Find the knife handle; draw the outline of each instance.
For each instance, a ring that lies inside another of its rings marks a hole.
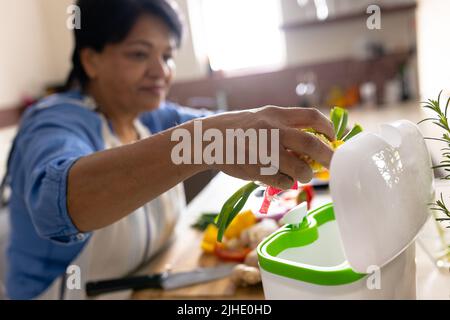
[[[101,294],[125,290],[134,289],[134,290],[151,288],[156,289],[162,289],[162,283],[166,275],[163,273],[158,274],[141,276],[130,277],[117,279],[104,280],[98,281],[87,282],[86,287],[86,295],[90,297],[95,296]]]

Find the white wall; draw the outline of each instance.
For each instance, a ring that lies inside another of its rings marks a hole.
[[[66,22],[69,16],[67,12],[68,6],[75,2],[72,0],[38,0],[41,4],[41,14],[44,19],[44,25],[49,43],[49,48],[48,57],[50,60],[50,67],[48,76],[52,81],[59,82],[65,79],[70,69],[71,65],[70,63],[73,46],[73,40],[72,31],[66,27]]]
[[[0,58],[0,108],[12,107],[25,95],[34,94],[40,91],[42,84],[49,80],[50,59],[48,59],[49,51],[49,43],[44,25],[44,17],[40,14],[40,9],[41,1],[31,0],[16,0],[12,1],[3,1],[3,6],[0,12],[0,37],[1,41]]]
[[[0,15],[0,108],[6,108],[15,107],[24,96],[31,96],[41,93],[45,86],[55,83],[63,82],[67,76],[71,66],[70,60],[73,47],[73,39],[72,32],[66,26],[68,15],[66,11],[68,6],[74,2],[73,0],[5,0]],[[205,68],[199,65],[195,58],[192,41],[188,30],[186,40],[177,57],[177,75],[178,79],[194,78],[203,76]],[[180,8],[187,11],[186,0],[179,0]],[[190,18],[186,14],[186,19]]]
[[[417,18],[418,22],[418,58],[420,78],[421,95],[423,99],[436,98],[440,90],[445,90],[446,94],[450,96],[450,43],[448,40],[448,36],[450,28],[450,21],[448,15],[450,11],[450,1],[446,0],[420,0]]]

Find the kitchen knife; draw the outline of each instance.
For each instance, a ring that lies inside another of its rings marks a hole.
[[[169,290],[206,282],[226,277],[231,274],[232,270],[237,265],[233,263],[229,263],[214,267],[202,268],[198,268],[192,271],[175,273],[168,272],[149,275],[128,277],[124,278],[105,280],[90,282],[86,283],[86,292],[87,296],[95,296],[101,294],[124,290],[135,289],[133,290],[146,289],[160,289]]]

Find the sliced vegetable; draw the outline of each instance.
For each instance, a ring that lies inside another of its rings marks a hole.
[[[215,247],[218,231],[217,227],[213,224],[209,224],[206,229],[203,235],[203,238],[201,243],[201,247],[205,252],[209,253],[213,253]]]
[[[271,202],[275,196],[283,191],[284,190],[280,189],[274,187],[268,186],[265,191],[264,195],[264,199],[261,207],[259,211],[259,212],[263,214],[267,214]],[[291,188],[293,190],[297,190],[298,188],[298,183],[297,180]]]
[[[350,139],[363,131],[362,127],[358,124],[355,124],[353,128],[342,138],[342,141],[346,142],[347,141]]]
[[[336,138],[337,140],[341,140],[345,133],[345,131],[347,127],[348,117],[348,113],[346,112],[344,112],[339,125],[339,128],[336,134]]]
[[[251,193],[259,186],[255,182],[250,182],[234,193],[224,204],[219,214],[215,220],[215,223],[218,228],[217,241],[221,242],[224,235],[225,231],[230,224],[243,207]],[[301,129],[304,131],[313,134],[332,148],[336,149],[345,142],[361,132],[362,130],[361,126],[357,124],[347,133],[348,112],[344,108],[335,107],[330,110],[330,117],[336,136],[336,141],[330,142],[323,134],[316,132],[312,129]],[[330,172],[319,163],[307,156],[303,155],[296,155],[309,164],[313,171],[316,178],[328,180]],[[262,213],[267,213],[272,199],[278,194],[281,190],[269,186],[266,190],[264,199],[260,211]],[[298,188],[297,182],[295,182],[293,188]]]
[[[215,222],[218,229],[217,241],[221,242],[225,231],[235,217],[242,209],[251,194],[258,186],[255,182],[250,182],[242,187],[236,192],[226,201],[217,217]]]
[[[243,230],[248,228],[252,226],[256,223],[256,218],[252,211],[251,210],[247,210],[238,214],[236,217],[230,224],[227,228],[224,234],[227,240],[231,239],[238,238]]]
[[[330,118],[333,124],[334,129],[336,137],[337,140],[341,140],[345,132],[347,126],[348,118],[348,112],[344,109],[339,107],[335,107],[331,109],[330,114]]]
[[[348,114],[347,110],[337,107],[333,107],[330,112],[330,118],[332,122],[337,140],[331,142],[330,145],[334,151],[335,150],[342,145],[342,144],[361,132],[362,132],[362,128],[359,124],[355,124],[351,130],[346,133],[346,129],[348,121]],[[318,168],[316,163],[312,167],[310,163],[310,165],[314,170],[314,175],[316,179],[323,180],[329,180],[329,171],[325,168],[319,164]]]
[[[212,253],[214,252],[215,244],[216,243],[202,242],[201,244],[201,248],[204,252],[208,253]]]
[[[333,150],[335,150],[339,148],[343,143],[344,145],[344,141],[342,140],[337,140],[332,142]]]
[[[323,165],[311,158],[310,156],[303,154],[300,155],[296,154],[299,158],[308,164],[314,173],[316,173],[320,172],[324,169]],[[300,131],[307,132],[313,135],[331,148],[333,147],[332,144],[326,136],[313,130],[314,129],[308,128],[310,129],[303,129]]]
[[[326,181],[328,181],[330,177],[329,171],[327,170],[322,170],[322,171],[315,173],[314,172],[314,177],[319,180]]]
[[[355,124],[351,130],[346,134],[345,134],[348,121],[348,113],[345,109],[337,107],[333,107],[330,112],[330,118],[333,124],[337,140],[347,141],[351,138],[363,131],[361,126],[359,124]]]
[[[330,114],[330,119],[333,125],[334,131],[336,135],[339,131],[342,120],[341,120],[345,111],[344,109],[337,107],[335,107],[331,109]]]
[[[249,248],[237,248],[233,249],[227,248],[224,244],[220,243],[216,243],[214,250],[214,254],[220,259],[224,261],[237,262],[243,262],[248,254],[253,250]]]
[[[314,198],[314,190],[312,186],[310,185],[305,185],[301,187],[301,190],[298,195],[296,200],[297,204],[299,204],[306,201],[307,203],[307,209],[310,210],[311,208],[312,199]]]
[[[214,223],[215,220],[218,214],[219,213],[208,213],[210,212],[201,214],[197,221],[193,224],[190,226],[201,231],[204,231],[208,226],[210,224]]]
[[[255,216],[251,210],[247,210],[238,214],[237,216],[228,227],[225,232],[226,241],[225,246],[229,249],[242,246],[240,239],[241,234],[244,230],[249,228],[256,224],[257,221]],[[214,224],[209,224],[204,231],[203,238],[201,243],[201,247],[205,252],[209,253],[213,253],[215,246],[217,242],[218,230],[217,226]]]

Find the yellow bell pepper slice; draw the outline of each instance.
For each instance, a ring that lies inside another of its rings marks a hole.
[[[231,239],[239,237],[242,231],[250,227],[256,223],[256,218],[252,211],[251,210],[247,210],[238,214],[234,220],[231,223],[226,230],[224,234],[227,239]]]
[[[201,245],[202,250],[208,253],[210,253],[214,252],[214,249],[218,232],[218,228],[213,224],[209,224],[207,228],[205,229]]]
[[[329,170],[325,168],[321,165],[315,161],[314,162],[314,163],[321,167],[312,167],[314,173],[314,177],[317,179],[326,181],[329,180],[330,176]],[[330,143],[331,146],[333,150],[337,150],[340,146],[344,144],[344,140],[335,140]]]

